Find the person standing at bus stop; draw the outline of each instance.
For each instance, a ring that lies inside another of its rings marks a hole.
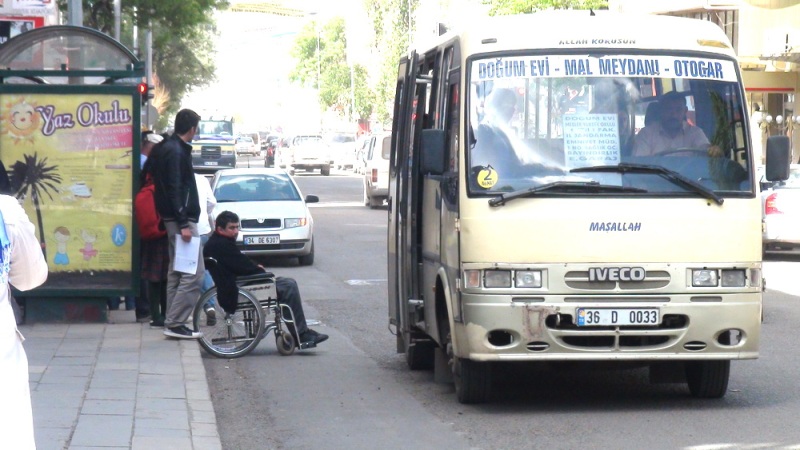
[[[195,273],[186,273],[176,270],[176,248],[178,239],[189,244],[193,238],[200,239],[197,225],[200,214],[199,196],[192,166],[191,153],[192,147],[189,143],[197,133],[200,117],[195,111],[184,109],[175,114],[175,132],[157,148],[152,156],[157,161],[154,166],[155,198],[156,209],[164,223],[169,241],[170,264],[167,285],[167,307],[164,334],[169,337],[181,339],[199,339],[203,334],[185,326],[200,295],[200,287],[205,271],[200,245],[197,250]]]
[[[35,229],[16,198],[6,195],[0,195],[0,399],[0,437],[4,448],[26,450],[35,448],[34,431],[30,393],[27,355],[22,344],[23,339],[17,328],[14,314],[9,299],[9,284],[22,291],[27,291],[43,284],[47,280],[48,269],[39,243],[35,235]]]

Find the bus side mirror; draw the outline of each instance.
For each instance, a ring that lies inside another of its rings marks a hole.
[[[766,161],[765,176],[768,181],[783,181],[789,178],[789,167],[791,156],[790,139],[786,136],[777,135],[779,136],[770,136],[767,141],[766,154]]]
[[[421,170],[423,174],[442,175],[445,171],[445,150],[446,142],[444,130],[432,129],[422,129],[421,150]]]

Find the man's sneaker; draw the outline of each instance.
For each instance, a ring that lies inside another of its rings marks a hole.
[[[150,327],[153,328],[163,328],[165,324],[163,319],[156,319],[150,321]]]
[[[180,325],[174,327],[166,328],[163,333],[166,337],[167,336],[180,339],[197,339],[202,338],[203,334],[202,333],[191,330],[184,325]]]
[[[216,317],[216,311],[214,307],[210,305],[205,306],[206,321],[206,325],[209,326],[215,326],[217,322]]]
[[[315,344],[318,344],[328,339],[329,335],[319,333],[311,329],[307,329],[304,333],[300,335],[301,343],[312,342]]]

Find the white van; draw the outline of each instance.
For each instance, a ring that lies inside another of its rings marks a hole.
[[[374,209],[382,205],[388,196],[389,178],[389,159],[391,147],[391,132],[385,132],[370,136],[366,151],[364,157],[363,197],[365,206]]]

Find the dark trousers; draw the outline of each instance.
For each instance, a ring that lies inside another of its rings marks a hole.
[[[303,310],[298,286],[296,282],[293,278],[280,277],[276,277],[276,288],[279,302],[287,305],[291,308],[294,315],[294,319],[298,334],[302,335],[307,329],[308,330]]]
[[[147,294],[149,302],[149,307],[152,321],[160,322],[164,320],[166,309],[166,299],[167,281],[161,281],[157,282],[147,281]]]

